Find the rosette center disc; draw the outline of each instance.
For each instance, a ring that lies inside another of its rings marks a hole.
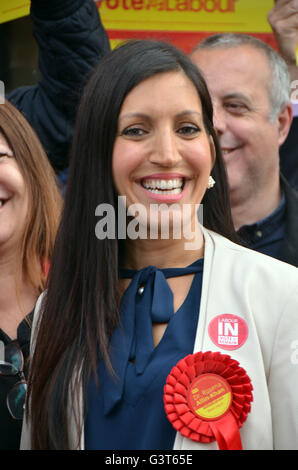
[[[188,390],[188,395],[187,399],[190,409],[203,420],[217,420],[226,414],[232,403],[232,392],[229,383],[220,375],[209,373],[205,373],[195,378],[191,383]]]

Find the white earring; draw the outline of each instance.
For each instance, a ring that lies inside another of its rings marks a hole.
[[[210,174],[208,181],[208,183],[207,188],[209,189],[213,188],[213,187],[215,184],[216,183],[212,176]]]

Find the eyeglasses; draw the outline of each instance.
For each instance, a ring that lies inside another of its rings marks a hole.
[[[21,349],[17,342],[13,341],[4,346],[5,359],[0,361],[0,376],[18,376],[20,380],[10,389],[7,395],[6,402],[9,412],[13,418],[19,420],[23,419],[24,410],[27,387],[27,382],[26,382],[23,370],[24,366],[24,357]]]

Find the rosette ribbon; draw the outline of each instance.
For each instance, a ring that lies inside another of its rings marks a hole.
[[[216,440],[220,450],[242,450],[242,444],[239,429],[245,421],[251,408],[251,403],[253,399],[251,382],[245,370],[239,366],[239,362],[226,355],[216,352],[199,352],[185,357],[174,366],[167,378],[164,388],[164,405],[167,416],[173,427],[185,437],[197,442],[208,443]]]

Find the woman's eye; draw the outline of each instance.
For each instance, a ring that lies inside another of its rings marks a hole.
[[[178,132],[180,134],[187,136],[191,136],[197,134],[199,131],[200,133],[200,128],[199,128],[196,126],[187,125],[179,127]]]
[[[146,134],[146,132],[144,129],[136,127],[130,127],[132,128],[128,128],[123,131],[122,132],[121,134],[125,136],[136,137],[140,137]]]

